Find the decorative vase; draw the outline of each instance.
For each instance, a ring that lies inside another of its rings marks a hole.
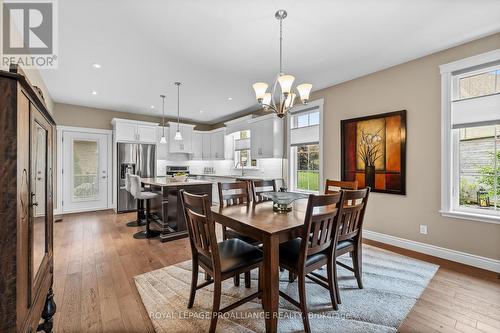
[[[365,186],[368,187],[368,186],[372,189],[374,189],[375,185],[375,166],[373,165],[369,165],[365,166]]]

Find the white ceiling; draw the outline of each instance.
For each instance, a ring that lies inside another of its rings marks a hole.
[[[282,8],[288,10],[288,17],[284,22],[284,71],[296,75],[296,82],[310,82],[316,90],[500,31],[500,0],[298,0],[294,1],[246,0],[173,0],[64,0],[59,2],[59,69],[41,71],[53,99],[57,102],[154,115],[161,115],[161,102],[159,94],[167,94],[166,111],[167,116],[176,116],[176,89],[173,81],[181,81],[181,118],[204,122],[214,122],[241,110],[249,110],[257,106],[251,84],[258,81],[271,81],[278,70],[278,22],[274,17],[275,10]],[[91,63],[101,63],[102,69],[92,68]],[[93,97],[91,90],[95,90],[99,93]]]

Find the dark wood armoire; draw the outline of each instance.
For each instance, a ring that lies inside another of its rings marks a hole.
[[[56,308],[53,298],[53,214],[55,131],[55,122],[47,109],[40,90],[31,84],[25,74],[16,66],[11,66],[10,71],[0,71],[0,301],[0,332],[36,332],[37,330],[52,331],[52,318]]]

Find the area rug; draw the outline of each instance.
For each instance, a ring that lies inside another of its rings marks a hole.
[[[307,280],[307,302],[310,313],[310,323],[312,332],[395,332],[416,302],[438,269],[436,265],[414,259],[368,245],[363,246],[363,275],[364,289],[360,290],[352,273],[338,266],[340,292],[342,301],[337,312],[332,309],[328,291],[319,285]],[[208,286],[197,291],[193,309],[187,309],[191,276],[191,260],[134,277],[136,286],[156,332],[207,332],[210,320],[213,291],[213,286]],[[225,314],[218,321],[217,332],[266,332],[260,300],[256,299]],[[280,332],[300,332],[304,330],[300,311],[280,297],[278,328]],[[235,287],[231,278],[223,283],[221,308],[254,292],[257,287],[257,272],[252,272],[252,289],[246,289],[242,280],[241,287]],[[288,283],[288,272],[284,271],[280,277],[280,289],[298,301],[297,283]],[[339,258],[340,261],[350,265],[351,259],[347,255]],[[316,271],[326,277],[326,269]],[[200,272],[199,283],[204,281],[204,275]]]

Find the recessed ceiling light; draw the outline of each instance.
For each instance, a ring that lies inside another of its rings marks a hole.
[[[199,113],[201,114],[205,111],[202,110],[200,110]]]
[[[150,109],[154,109],[155,107],[156,106],[152,105],[151,104]]]
[[[101,65],[97,63],[93,63],[92,66],[93,67],[97,69],[100,69],[101,67]]]
[[[92,90],[91,93],[92,95],[96,95],[99,93],[95,90]]]
[[[232,101],[233,98],[232,97],[228,97],[228,101]]]

